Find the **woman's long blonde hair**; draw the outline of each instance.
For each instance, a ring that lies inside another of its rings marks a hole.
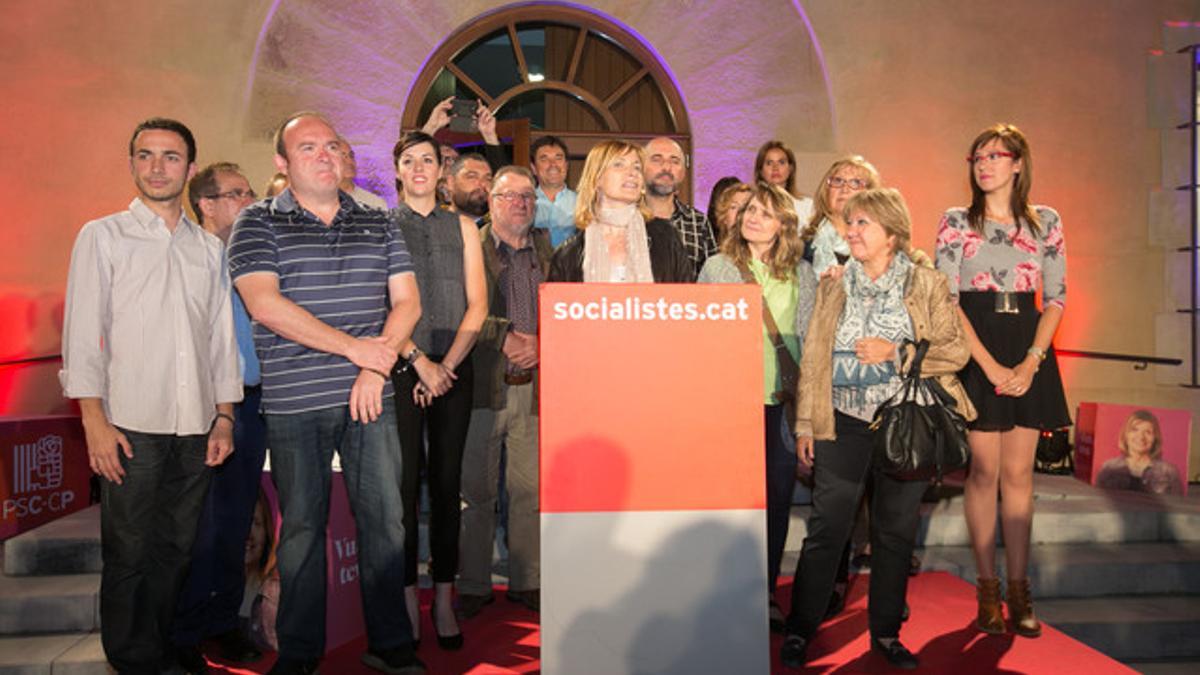
[[[866,189],[873,189],[881,186],[882,181],[879,173],[875,167],[863,157],[858,155],[849,155],[834,162],[823,176],[814,193],[814,205],[813,214],[801,235],[802,239],[806,242],[810,242],[815,235],[817,229],[825,219],[833,220],[835,218],[841,219],[841,214],[835,214],[832,210],[828,196],[832,189],[827,182],[842,169],[846,167],[853,167],[866,174],[867,180]]]
[[[791,195],[779,187],[758,181],[751,189],[751,196],[746,206],[756,201],[769,208],[782,225],[775,241],[764,260],[772,276],[786,281],[794,276],[796,267],[803,255],[804,245],[799,236],[797,215]],[[752,256],[748,243],[742,234],[742,222],[747,208],[743,208],[739,213],[734,225],[726,231],[721,244],[721,252],[728,256],[736,263],[748,264]]]
[[[596,219],[596,211],[598,207],[599,195],[597,184],[603,171],[617,158],[628,153],[633,152],[644,168],[646,161],[645,152],[640,146],[617,140],[610,140],[599,143],[591,148],[587,156],[577,187],[577,200],[575,212],[575,223],[577,228],[584,229]],[[644,219],[648,221],[652,218],[652,212],[646,203],[644,185],[637,203]]]

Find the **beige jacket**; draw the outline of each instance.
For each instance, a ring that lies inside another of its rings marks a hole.
[[[976,418],[976,412],[955,374],[967,363],[970,357],[969,345],[945,275],[933,269],[915,264],[906,283],[905,302],[913,324],[915,342],[928,338],[930,345],[922,365],[922,376],[937,376],[939,382],[955,400],[959,411],[969,420]],[[817,440],[835,440],[834,413],[832,399],[832,359],[834,338],[846,299],[841,279],[825,278],[820,283],[802,354],[794,431],[796,435],[811,436]]]

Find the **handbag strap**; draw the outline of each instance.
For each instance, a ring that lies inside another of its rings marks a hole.
[[[799,368],[798,364],[786,346],[764,295],[762,305],[763,319],[764,325],[772,342],[781,366],[789,369],[793,372],[798,372]],[[737,261],[736,265],[745,283],[759,285],[745,261]]]
[[[908,372],[905,379],[920,378],[921,366],[928,350],[930,345],[927,339],[923,338],[915,344],[912,340],[906,339],[902,346],[914,345],[915,349],[914,355],[909,367]]]

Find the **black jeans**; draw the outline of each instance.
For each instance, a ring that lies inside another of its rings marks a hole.
[[[165,434],[148,434],[121,429],[131,445],[132,459],[118,452],[125,475],[120,485],[101,479],[102,570],[100,600],[102,642],[108,662],[120,673],[156,673],[172,664],[171,625],[177,601],[186,574],[201,509],[212,473],[204,464],[207,447],[207,435],[180,436]]]
[[[434,399],[430,407],[422,408],[413,403],[412,390],[419,380],[413,368],[393,375],[402,463],[401,494],[404,506],[405,548],[405,586],[416,585],[418,576],[418,517],[420,497],[420,479],[423,473],[427,481],[430,503],[429,537],[431,557],[431,574],[435,582],[452,583],[458,570],[459,538],[461,518],[461,492],[462,462],[472,408],[473,380],[472,360],[468,357],[456,369],[457,378],[449,392]],[[434,360],[441,362],[441,356],[433,356]]]
[[[764,405],[764,417],[766,460],[767,528],[768,568],[769,593],[774,594],[789,526],[790,510],[795,487],[797,458],[794,448],[788,440],[792,430],[785,428],[783,405]]]
[[[873,474],[874,490],[870,506],[871,568],[869,592],[869,626],[873,638],[898,637],[905,600],[911,556],[918,526],[920,501],[927,486],[927,481],[904,481],[893,479],[872,467],[871,452],[873,435],[866,422],[835,412],[836,441],[817,441],[815,445],[813,508],[794,580],[791,612],[787,619],[788,631],[809,638],[815,633],[826,611],[838,567],[853,526],[856,513],[868,476]]]
[[[195,646],[205,638],[237,628],[239,612],[245,591],[245,549],[261,487],[262,472],[266,450],[266,423],[260,412],[261,386],[245,387],[243,401],[234,407],[234,451],[223,464],[214,469],[208,496],[204,503],[192,553],[191,568],[180,596],[173,627],[174,641],[176,645]]]

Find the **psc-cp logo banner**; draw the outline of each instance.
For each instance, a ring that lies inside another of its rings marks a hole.
[[[80,418],[62,416],[0,420],[0,466],[5,480],[0,483],[0,540],[6,539],[87,506],[90,472]]]

